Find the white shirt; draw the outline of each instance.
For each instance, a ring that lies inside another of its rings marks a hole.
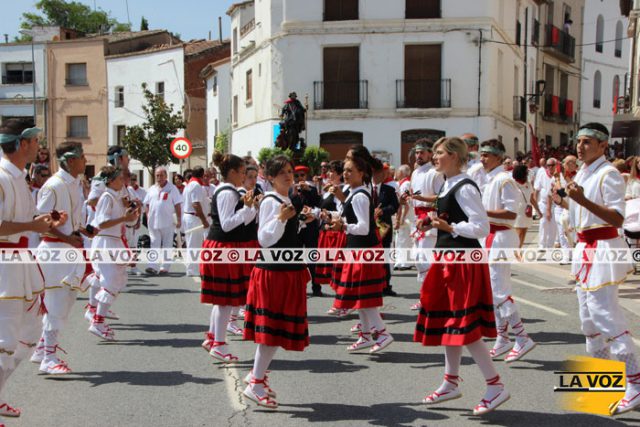
[[[129,193],[133,193],[137,196],[137,200],[143,201],[145,199],[146,195],[146,191],[143,187],[139,186],[138,187],[137,189],[132,186],[128,186],[128,189]]]
[[[630,178],[628,182],[627,181],[625,196],[627,198],[633,199],[636,198],[640,198],[640,179],[636,178]]]
[[[545,170],[541,168],[537,175],[536,179],[534,183],[534,189],[538,194],[537,199],[538,205],[547,206],[548,198],[551,194],[554,184],[554,180],[553,176],[549,176]]]
[[[460,236],[473,239],[480,239],[486,237],[489,233],[489,222],[482,201],[482,196],[474,186],[470,184],[466,184],[459,188],[455,195],[455,199],[468,218],[468,222],[451,223],[453,230],[452,237]],[[466,174],[462,173],[446,180],[441,193],[439,197],[444,197],[452,187],[462,180],[470,177]]]
[[[487,174],[481,162],[478,161],[472,166],[468,169],[467,173],[472,180],[477,184],[481,192],[484,192],[484,189],[488,182]]]
[[[488,182],[482,194],[482,201],[484,206],[487,211],[492,211],[504,209],[517,215],[522,209],[523,197],[518,188],[516,182],[512,179],[511,174],[505,171],[504,166],[500,165],[487,173]],[[513,226],[515,219],[511,220],[507,219],[490,217],[489,219],[492,224],[501,225]]]
[[[413,171],[410,182],[411,189],[413,193],[420,191],[420,196],[425,196],[425,197],[437,195],[444,184],[444,176],[440,173],[436,171],[430,163],[428,163]],[[434,203],[429,203],[421,201],[413,200],[414,207],[432,207]]]
[[[585,163],[579,170],[574,180],[579,185],[583,187],[585,197],[598,205],[602,205],[615,210],[624,218],[625,212],[624,187],[625,185],[623,177],[615,167],[602,156],[587,167]],[[605,226],[607,226],[602,219],[597,216],[587,209],[569,199],[570,217],[577,231]]]
[[[35,204],[32,198],[28,196],[30,190],[25,179],[27,171],[21,170],[17,167],[4,156],[0,161],[0,225],[2,221],[19,222],[31,222],[36,212]],[[6,236],[0,236],[0,241],[8,241],[13,243],[17,243],[21,237],[28,237],[29,232],[15,234]]]
[[[204,187],[198,182],[194,180],[190,180],[188,184],[186,185],[182,195],[184,203],[183,208],[183,214],[195,214],[196,212],[194,207],[194,203],[198,202],[203,209],[206,203],[206,193]]]
[[[39,214],[46,214],[54,210],[67,212],[69,219],[57,230],[66,235],[70,235],[84,225],[83,209],[84,199],[81,181],[78,176],[75,178],[61,168],[54,175],[47,180],[39,192],[37,208]]]
[[[149,207],[148,220],[148,226],[153,229],[174,228],[173,216],[175,213],[175,205],[182,203],[182,197],[178,189],[172,184],[167,182],[163,188],[156,184],[150,187],[143,203]]]
[[[365,193],[369,193],[368,189],[363,185],[352,190],[345,201],[345,204],[350,201],[355,215],[357,219],[357,223],[351,224],[346,223],[346,218],[342,218],[346,225],[346,233],[353,235],[368,235],[370,224],[370,204],[369,197],[361,192],[354,194],[362,189]]]
[[[101,195],[96,206],[96,210],[94,222],[98,227],[105,222],[123,217],[125,214],[126,209],[120,196],[121,192],[117,192],[111,188],[107,187],[106,191]],[[125,232],[124,223],[121,223],[105,229],[100,229],[98,236],[107,236],[118,237],[123,236]]]
[[[277,243],[282,237],[285,231],[286,223],[278,219],[280,212],[282,203],[272,197],[265,197],[268,195],[273,195],[284,202],[285,204],[290,205],[292,201],[287,197],[275,192],[271,191],[266,193],[260,205],[259,214],[258,240],[262,248],[270,247]]]
[[[215,197],[222,230],[225,232],[229,232],[243,224],[247,225],[253,221],[257,213],[254,207],[248,207],[245,205],[237,211],[235,209],[241,199],[235,191],[221,191],[225,188],[231,188],[236,189],[230,184],[226,183],[218,186],[217,190],[217,194]]]

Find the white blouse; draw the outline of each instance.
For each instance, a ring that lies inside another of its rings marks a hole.
[[[266,193],[260,205],[259,214],[258,240],[262,248],[270,247],[277,243],[283,237],[286,225],[286,221],[280,221],[278,217],[280,213],[282,203],[272,197],[265,197],[269,195],[273,195],[287,204],[291,204],[291,200],[287,197],[272,191]]]
[[[216,197],[216,201],[221,227],[224,232],[229,232],[243,224],[248,225],[256,217],[256,208],[244,206],[236,212],[235,209],[240,199],[236,193],[232,191],[220,191]],[[217,191],[225,187],[236,189],[230,184],[225,183],[217,187]]]
[[[480,239],[486,237],[489,233],[489,222],[482,200],[480,192],[471,184],[466,184],[459,188],[455,195],[456,200],[459,205],[468,218],[469,221],[449,224],[453,227],[452,237],[460,236],[472,239]],[[461,173],[446,180],[439,197],[445,196],[452,187],[462,180],[469,177],[466,173]]]
[[[357,235],[368,235],[370,224],[370,202],[368,197],[361,192],[358,194],[354,194],[361,189],[369,193],[369,191],[365,186],[361,186],[352,190],[345,201],[345,205],[350,200],[358,223],[352,224],[346,224],[346,234]],[[344,221],[346,223],[346,217]]]

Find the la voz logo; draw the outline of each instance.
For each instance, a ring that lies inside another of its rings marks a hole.
[[[611,415],[624,395],[626,386],[625,363],[616,361],[578,356],[574,356],[565,363],[564,370],[555,372],[557,383],[553,391],[559,394],[560,405],[566,410],[604,415]]]

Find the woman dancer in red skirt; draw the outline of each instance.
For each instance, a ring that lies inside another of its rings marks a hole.
[[[467,348],[486,379],[487,389],[483,398],[473,411],[476,416],[492,411],[509,399],[510,395],[502,383],[482,337],[496,338],[496,330],[488,265],[484,263],[457,264],[435,263],[429,270],[422,285],[420,301],[422,305],[416,326],[414,340],[426,346],[445,345],[445,373],[443,382],[439,388],[424,398],[423,403],[434,404],[462,397],[458,387],[460,363],[463,347]],[[436,248],[467,249],[482,248],[478,240],[489,234],[489,223],[477,185],[460,169],[466,164],[467,152],[466,143],[457,138],[441,138],[433,147],[436,170],[444,174],[447,179],[437,200],[437,215],[424,220],[432,225],[419,224],[424,230],[434,227],[438,230]]]
[[[358,309],[361,327],[358,340],[347,348],[347,352],[355,352],[371,347],[370,353],[376,353],[381,351],[393,342],[393,337],[387,331],[378,309],[383,303],[382,292],[386,282],[386,276],[383,264],[348,263],[343,265],[340,276],[334,280],[336,295],[334,306],[340,309]],[[374,206],[369,190],[365,187],[371,180],[371,166],[363,158],[354,156],[344,164],[344,180],[350,187],[350,193],[343,206],[341,219],[332,224],[332,230],[342,230],[346,232],[346,243],[345,248],[362,249],[372,248],[381,249],[382,247],[376,232],[377,228],[374,217]]]
[[[242,197],[237,189],[243,184],[246,168],[244,160],[235,155],[216,153],[213,161],[219,169],[224,182],[216,188],[212,200],[211,212],[212,220],[208,236],[203,245],[204,251],[229,248],[239,249],[251,247],[251,242],[246,241],[245,225],[251,222],[257,215],[251,190]],[[207,256],[205,251],[200,267],[201,280],[201,302],[205,304],[213,304],[210,323],[210,329],[202,345],[214,359],[226,363],[234,363],[239,359],[228,351],[226,340],[227,327],[233,307],[245,304],[248,287],[249,275],[248,265],[240,263],[226,264],[206,262]]]
[[[306,288],[310,275],[305,264],[275,264],[257,263],[252,271],[245,315],[244,339],[258,343],[252,372],[244,379],[248,385],[243,393],[249,399],[261,406],[272,409],[277,409],[276,394],[268,385],[266,372],[279,347],[292,351],[301,351],[309,345]],[[266,193],[260,204],[258,238],[261,248],[302,248],[302,242],[298,235],[300,225],[299,214],[293,206],[288,196],[289,190],[293,184],[293,165],[286,156],[276,156],[267,162],[266,172],[274,190]],[[306,223],[316,219],[305,206]]]

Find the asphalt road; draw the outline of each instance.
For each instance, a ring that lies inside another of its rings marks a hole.
[[[49,378],[38,375],[36,365],[24,361],[9,382],[4,397],[24,411],[21,419],[1,419],[8,426],[295,426],[311,424],[337,426],[379,425],[384,426],[442,425],[557,426],[577,425],[612,426],[623,425],[640,426],[640,411],[616,418],[564,412],[557,404],[552,387],[558,383],[553,373],[569,355],[584,355],[584,338],[580,332],[575,294],[566,282],[566,269],[554,266],[532,266],[514,271],[515,291],[528,332],[540,345],[523,360],[509,366],[500,361],[497,367],[513,397],[501,409],[483,418],[474,417],[470,411],[484,394],[484,381],[468,354],[464,355],[461,373],[463,398],[436,407],[427,407],[419,401],[439,385],[443,372],[444,357],[442,348],[426,348],[411,342],[416,314],[408,309],[419,294],[414,272],[396,273],[392,283],[401,296],[385,299],[384,316],[396,342],[380,355],[349,354],[344,350],[355,338],[348,332],[357,317],[339,320],[324,314],[333,302],[331,298],[309,298],[311,346],[302,353],[279,351],[271,367],[271,384],[278,392],[279,411],[273,413],[245,405],[241,397],[241,380],[251,367],[255,345],[235,338],[228,339],[242,362],[233,368],[220,368],[199,346],[208,323],[210,307],[199,304],[199,283],[177,273],[161,278],[130,277],[130,285],[114,305],[122,320],[111,323],[116,332],[117,343],[103,343],[87,332],[88,323],[83,319],[84,297],[77,301],[60,344],[69,354],[63,355],[74,373],[62,378]],[[636,337],[640,337],[640,292],[637,287],[624,290],[626,314]]]

